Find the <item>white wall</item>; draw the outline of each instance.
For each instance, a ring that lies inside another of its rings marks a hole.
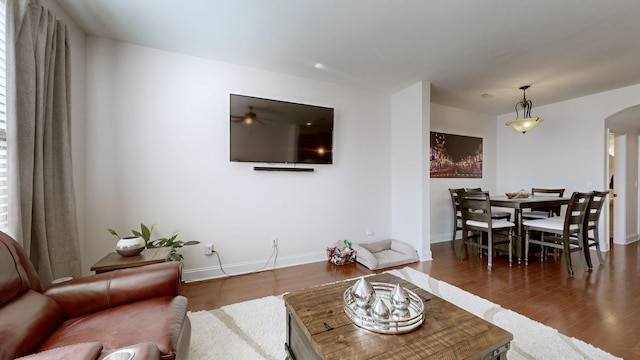
[[[430,82],[419,82],[392,95],[392,152],[392,198],[391,209],[393,238],[412,244],[418,250],[421,260],[428,260],[432,258],[430,244],[429,207],[425,205],[429,202],[429,180],[425,173],[428,168],[428,147],[430,115]],[[425,139],[427,144],[425,149]]]
[[[448,188],[460,188],[479,187],[492,193],[495,193],[496,173],[496,124],[494,116],[444,106],[436,104],[431,104],[431,131],[468,136],[479,137],[483,138],[483,175],[481,179],[448,178],[438,178],[430,179],[430,205],[431,243],[451,240],[453,221],[453,211]],[[429,138],[425,144],[429,147]]]
[[[505,192],[534,187],[565,188],[569,195],[574,191],[608,190],[608,180],[605,157],[606,153],[605,119],[622,110],[638,104],[640,96],[640,84],[628,87],[574,99],[545,106],[535,107],[532,111],[533,115],[543,117],[545,121],[524,135],[502,125],[513,118],[513,114],[500,115],[497,119],[497,192]],[[638,220],[636,215],[632,225],[627,224],[627,229],[638,229]],[[604,248],[608,249],[607,236],[601,233],[600,238]],[[638,175],[636,170],[632,180],[634,185]],[[637,232],[626,236],[637,239]]]
[[[215,243],[227,270],[247,271],[263,265],[270,254],[270,239],[277,235],[280,245],[278,265],[284,266],[300,262],[324,260],[324,247],[336,240],[369,241],[388,237],[411,238],[406,228],[421,240],[410,240],[430,259],[429,243],[450,240],[451,216],[447,188],[479,186],[495,193],[540,187],[565,187],[569,191],[606,188],[604,118],[639,103],[640,84],[533,109],[534,114],[544,117],[546,121],[524,136],[503,125],[513,114],[496,117],[433,104],[429,107],[427,83],[419,83],[407,89],[411,107],[394,107],[392,136],[390,95],[308,80],[86,36],[53,1],[49,5],[69,25],[72,56],[72,123],[74,175],[85,274],[93,263],[114,247],[116,241],[104,230],[110,226],[124,232],[142,222],[158,224],[158,235],[167,235],[178,229],[183,238]],[[228,162],[228,93],[232,93],[336,107],[335,165],[317,167],[313,174],[263,173],[251,171],[252,165]],[[483,137],[484,161],[483,179],[428,179],[428,130]],[[202,256],[201,245],[185,249],[185,276],[191,279],[220,275],[216,258]],[[423,192],[422,202],[392,202],[391,191],[402,191],[403,177],[415,172],[417,176],[408,180],[414,190]],[[626,213],[629,242],[638,238],[638,211]],[[637,196],[637,172],[631,171],[627,182]],[[637,159],[637,135],[630,138],[631,154]],[[421,145],[412,129],[418,129],[423,139]],[[405,214],[414,217],[404,228]],[[366,228],[374,231],[372,238],[365,235]]]
[[[113,250],[116,240],[105,230],[111,227],[123,233],[143,222],[149,224],[157,223],[158,235],[169,235],[177,229],[183,239],[214,243],[227,272],[249,271],[262,267],[271,254],[271,237],[279,237],[278,266],[325,259],[325,247],[343,238],[359,243],[391,236],[391,180],[390,99],[387,95],[232,65],[88,36],[87,43],[86,127],[86,234],[85,270],[106,253]],[[335,108],[334,165],[317,165],[314,173],[258,172],[251,170],[255,164],[229,162],[229,93],[326,106]],[[203,255],[202,245],[184,248],[185,279],[190,280],[221,275],[216,257]],[[368,227],[375,233],[370,238],[364,234]]]

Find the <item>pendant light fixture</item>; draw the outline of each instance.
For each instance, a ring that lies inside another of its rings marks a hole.
[[[506,123],[507,126],[513,127],[516,131],[521,132],[524,134],[538,124],[543,122],[543,119],[539,117],[533,118],[531,116],[531,110],[532,104],[531,100],[526,100],[526,90],[531,86],[525,85],[520,87],[521,90],[523,90],[523,99],[515,105],[516,115],[516,120],[511,121]],[[523,111],[523,118],[519,120],[519,107],[521,107]]]

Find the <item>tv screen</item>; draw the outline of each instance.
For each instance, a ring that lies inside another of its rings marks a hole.
[[[333,131],[334,109],[332,108],[230,94],[230,161],[242,162],[287,163],[326,164],[333,164]]]

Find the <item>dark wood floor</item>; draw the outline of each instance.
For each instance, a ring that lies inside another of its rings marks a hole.
[[[494,269],[491,273],[486,270],[486,258],[471,256],[461,263],[449,242],[432,244],[433,260],[409,265],[414,268],[540,322],[555,328],[565,334],[585,341],[625,359],[640,359],[640,252],[639,242],[626,246],[614,245],[612,251],[605,254],[606,264],[600,266],[593,251],[594,269],[588,273],[583,270],[577,253],[573,254],[575,277],[568,277],[561,258],[550,258],[541,263],[539,258],[532,259],[528,266],[516,263],[510,268],[505,258],[494,259]],[[260,272],[255,274],[183,284],[180,292],[189,298],[189,310],[214,309],[224,305],[271,295],[276,295],[303,288],[374,273],[359,264],[336,266],[325,261],[311,264]]]

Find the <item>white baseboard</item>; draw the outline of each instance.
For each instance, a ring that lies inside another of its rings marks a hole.
[[[630,235],[627,235],[626,237],[626,241],[625,245],[627,245],[635,242],[639,240],[639,234],[635,233],[637,234]]]
[[[430,237],[430,241],[433,245],[433,243],[438,243],[442,242],[451,241],[451,233],[446,233],[448,234],[433,235]],[[460,232],[455,233],[457,234],[456,238],[461,238]]]
[[[277,257],[275,265],[272,260],[265,266],[266,259],[249,262],[230,264],[223,264],[224,274],[219,266],[206,267],[183,270],[182,276],[182,280],[186,282],[190,282],[206,280],[225,277],[229,275],[242,275],[250,273],[271,270],[275,268],[281,268],[298,265],[322,261],[327,261],[326,252],[314,252],[295,256],[283,257]]]
[[[420,259],[421,263],[423,261],[431,261],[433,260],[432,253],[430,250],[428,251],[423,251],[422,255]]]

